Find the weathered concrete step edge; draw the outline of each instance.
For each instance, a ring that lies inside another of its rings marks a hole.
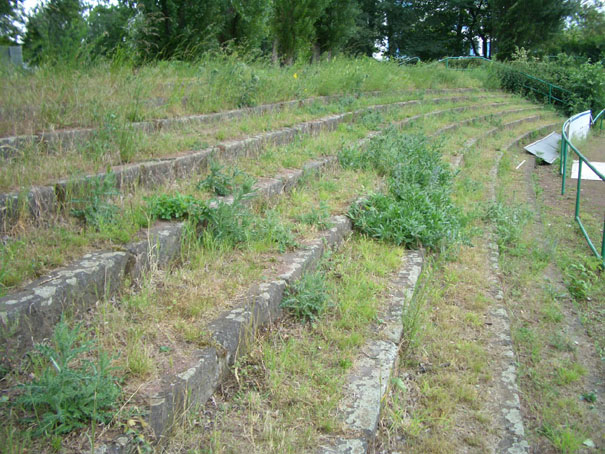
[[[0,298],[0,327],[12,333],[13,349],[20,350],[27,348],[51,333],[54,326],[64,311],[87,307],[102,298],[109,298],[119,290],[122,281],[126,278],[136,281],[151,263],[164,266],[179,256],[183,229],[183,223],[161,223],[145,232],[146,239],[126,245],[122,251],[107,251],[91,253],[67,267],[54,271],[30,284],[23,290]],[[321,159],[308,161],[302,169],[286,170],[272,178],[264,178],[254,186],[255,194],[262,197],[271,197],[290,190],[306,172],[318,171],[336,162],[336,156],[329,156]],[[397,123],[396,127],[400,128],[416,119],[446,112],[463,110],[468,107],[460,107],[417,115]],[[382,131],[374,131],[358,142],[358,146],[363,146],[372,138],[379,135]],[[232,203],[232,196],[217,199],[227,203]]]
[[[325,437],[317,452],[324,454],[357,454],[366,453],[376,434],[383,400],[389,386],[392,372],[397,364],[400,343],[403,335],[402,318],[405,304],[412,298],[423,266],[424,256],[422,251],[406,251],[403,264],[392,284],[394,290],[387,303],[387,314],[376,336],[364,344],[346,380],[343,397],[338,408],[338,418],[346,435]]]
[[[65,311],[73,311],[91,306],[100,299],[112,297],[121,287],[126,277],[135,282],[152,264],[163,267],[178,258],[181,252],[181,243],[185,233],[182,222],[162,222],[147,231],[145,239],[125,245],[122,251],[106,251],[87,254],[81,259],[66,267],[56,270],[26,286],[23,290],[0,298],[0,329],[11,334],[7,336],[16,352],[23,350],[50,334],[54,326]],[[337,162],[335,155],[322,158],[310,160],[300,169],[285,170],[272,178],[265,178],[256,183],[253,188],[255,197],[273,197],[291,190],[305,174],[319,171]],[[216,199],[228,204],[233,203],[233,197],[221,197]]]
[[[247,293],[243,303],[228,311],[209,323],[208,328],[215,345],[198,350],[191,359],[190,367],[178,374],[160,379],[158,385],[161,391],[149,398],[148,412],[146,419],[159,441],[168,433],[175,419],[190,409],[204,404],[218,388],[220,384],[230,373],[230,368],[238,356],[245,353],[260,328],[274,322],[282,316],[282,310],[280,306],[286,287],[296,281],[306,272],[315,268],[326,251],[336,249],[351,232],[352,227],[349,219],[343,216],[336,216],[331,219],[332,227],[307,244],[305,248],[289,254],[282,260],[288,270],[270,281],[252,286]],[[96,454],[121,454],[129,452],[131,439],[125,436],[96,449]]]
[[[381,111],[419,104],[419,99],[395,103],[371,106],[351,112],[329,116],[274,131],[256,135],[240,140],[223,142],[212,147],[173,158],[167,158],[114,167],[111,172],[115,175],[117,189],[123,190],[139,186],[154,187],[160,184],[189,177],[198,172],[206,170],[208,159],[215,154],[225,159],[234,159],[243,155],[250,156],[271,145],[284,145],[292,142],[297,136],[307,134],[316,135],[321,132],[334,130],[340,123],[355,118],[367,111]],[[0,232],[6,231],[19,220],[20,213],[24,208],[34,220],[47,220],[52,217],[71,194],[84,193],[92,181],[97,181],[105,179],[108,173],[102,173],[71,179],[60,180],[52,185],[32,187],[28,190],[15,191],[7,193],[0,193]],[[426,101],[433,103],[466,101],[469,97],[435,98]]]
[[[439,135],[452,130],[457,129],[463,126],[474,123],[478,121],[500,117],[504,115],[509,115],[535,109],[534,107],[527,107],[525,108],[519,108],[496,112],[481,116],[475,117],[459,122],[450,124],[443,127],[434,132],[432,135]]]
[[[147,133],[188,123],[203,124],[242,118],[248,116],[270,112],[275,112],[289,108],[307,105],[317,102],[328,103],[350,95],[346,94],[333,95],[313,97],[304,99],[278,102],[251,107],[208,114],[200,114],[130,123],[129,127]],[[0,137],[0,159],[13,157],[24,147],[34,142],[59,143],[65,146],[71,146],[88,139],[96,132],[96,128],[79,128],[63,130],[44,132],[38,134]],[[468,88],[459,89],[425,90],[402,90],[394,93],[415,93],[419,92],[428,93],[452,93],[477,92],[482,90]],[[371,96],[379,96],[386,93],[379,91],[374,91],[355,94],[356,97]]]
[[[540,120],[545,115],[541,114],[537,114],[531,116],[522,118],[496,127],[489,130],[477,137],[472,138],[465,142],[461,150],[460,150],[453,163],[453,168],[459,168],[463,162],[464,156],[466,151],[475,145],[480,141],[492,136],[504,130],[511,129],[525,123],[529,123]]]
[[[487,247],[487,258],[491,272],[489,278],[490,290],[495,302],[490,308],[487,315],[486,322],[491,334],[489,338],[491,346],[490,350],[498,353],[499,361],[492,365],[493,378],[488,395],[493,396],[492,408],[497,415],[498,443],[495,452],[505,454],[526,454],[530,452],[530,446],[527,442],[521,408],[520,393],[517,381],[517,362],[513,346],[511,322],[507,309],[502,288],[499,261],[500,254],[496,239],[495,229],[492,224],[486,233]],[[496,184],[499,165],[501,159],[505,153],[519,146],[532,137],[547,131],[551,129],[552,125],[547,125],[524,134],[516,138],[499,152],[489,173],[491,183],[488,188],[490,201],[496,203]]]

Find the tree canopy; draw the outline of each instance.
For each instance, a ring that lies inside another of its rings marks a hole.
[[[0,0],[0,42],[7,43],[23,42],[26,59],[32,62],[58,61],[80,55],[90,58],[110,56],[117,52],[137,60],[176,58],[187,59],[215,49],[234,46],[288,64],[299,58],[305,59],[327,57],[340,52],[369,55],[381,48],[390,57],[417,56],[424,60],[470,53],[503,59],[509,58],[520,47],[537,54],[564,52],[582,56],[595,61],[605,57],[605,15],[601,1],[571,0],[137,0],[97,1],[93,6],[84,0],[43,0],[29,14],[23,11],[21,0]]]

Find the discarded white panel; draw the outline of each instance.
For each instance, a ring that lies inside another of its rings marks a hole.
[[[568,137],[570,141],[578,140],[582,140],[586,138],[590,129],[591,121],[591,111],[590,110],[577,114],[570,118],[568,125]]]
[[[549,164],[552,164],[559,156],[559,151],[560,147],[559,143],[561,139],[561,135],[553,131],[551,134],[535,142],[524,147],[526,151],[540,158]]]
[[[582,180],[601,180],[597,174],[584,163],[582,166]],[[578,179],[579,164],[579,160],[574,160],[572,164],[571,177],[573,179]],[[591,162],[591,163],[601,174],[605,175],[605,162]]]

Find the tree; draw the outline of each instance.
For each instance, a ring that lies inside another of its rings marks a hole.
[[[86,41],[91,45],[91,51],[93,55],[102,55],[107,56],[112,54],[116,48],[124,43],[128,35],[128,29],[129,23],[135,14],[136,10],[124,4],[117,5],[96,5],[90,12],[88,18],[88,27]]]
[[[20,18],[22,13],[21,8],[22,0],[0,0],[0,44],[7,45],[14,44],[19,33],[19,30],[16,25]]]
[[[357,17],[360,13],[359,6],[354,0],[331,0],[315,24],[316,46],[317,51],[331,55],[341,50],[356,31],[356,25]]]
[[[388,46],[388,54],[392,56],[419,56],[422,60],[438,58],[445,55],[458,55],[463,52],[465,36],[463,33],[464,27],[469,25],[468,16],[460,2],[448,0],[413,0],[409,1],[395,0],[385,1],[386,24],[384,28]]]
[[[494,29],[493,33],[497,49],[498,58],[503,59],[510,58],[516,47],[523,47],[527,49],[534,49],[546,43],[562,30],[566,17],[573,12],[573,4],[571,0],[492,0],[492,10]]]
[[[312,43],[315,41],[316,33],[315,25],[318,21],[321,15],[329,4],[331,0],[274,0],[274,8],[272,22],[272,28],[274,40],[274,59],[280,58],[283,63],[291,64],[296,57],[302,53],[310,53]]]
[[[580,56],[595,62],[605,58],[605,5],[599,1],[589,3],[587,2],[577,4],[575,12],[572,15],[564,31],[554,38],[547,50],[551,53],[564,53],[576,56]]]
[[[84,7],[80,0],[50,0],[46,3],[37,6],[32,14],[27,18],[26,31],[23,42],[26,59],[35,63],[46,61],[56,62],[70,60],[80,54],[86,33],[86,23],[83,17]]]
[[[377,44],[383,44],[382,25],[384,21],[384,11],[381,0],[356,0],[358,13],[357,13],[354,32],[345,45],[345,49],[350,53],[371,56],[376,51]]]

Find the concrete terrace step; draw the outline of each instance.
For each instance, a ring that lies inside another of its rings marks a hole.
[[[398,360],[398,352],[402,334],[401,317],[401,309],[406,301],[413,297],[413,293],[422,265],[422,253],[416,252],[402,269],[395,283],[398,292],[390,299],[391,316],[379,334],[365,344],[347,379],[344,392],[338,411],[338,416],[346,436],[325,437],[316,452],[323,454],[364,454],[369,452],[376,435],[383,400],[389,388],[392,372],[395,368]],[[525,440],[520,410],[520,401],[517,388],[514,355],[510,346],[510,322],[500,295],[501,304],[490,312],[490,322],[493,332],[493,347],[502,350],[501,355],[502,363],[495,366],[497,373],[495,391],[493,395],[495,408],[499,408],[499,424],[501,428],[500,442],[496,453],[527,453],[529,446]],[[505,150],[509,150],[548,130],[559,123],[553,123],[520,135],[506,146]],[[498,274],[497,246],[492,242],[490,246],[490,263],[493,269],[494,275]],[[490,174],[494,182],[499,160],[503,153],[499,153]],[[501,295],[497,288],[499,283],[498,278],[493,278],[494,294]],[[483,137],[493,134],[491,129]],[[492,198],[496,195],[491,187]]]
[[[254,115],[260,115],[270,112],[280,111],[289,108],[305,106],[316,102],[329,103],[350,95],[346,94],[313,97],[304,99],[278,102],[251,107],[206,114],[191,115],[180,117],[161,119],[130,123],[128,126],[136,130],[148,133],[185,124],[207,124],[232,120]],[[32,143],[40,143],[59,144],[63,146],[71,146],[88,140],[95,132],[96,128],[75,128],[55,131],[42,132],[37,134],[6,137],[0,138],[0,159],[8,159],[19,153],[21,149]],[[463,89],[423,90],[422,93],[453,93],[478,92],[483,90],[469,88]],[[356,97],[376,97],[384,94],[386,92],[376,91],[355,94]],[[416,93],[421,90],[406,90],[394,93]]]
[[[11,341],[14,349],[24,349],[50,334],[54,326],[66,308],[74,309],[88,307],[100,299],[112,297],[122,286],[122,282],[127,278],[135,282],[151,264],[162,267],[180,256],[182,238],[184,234],[184,225],[180,222],[161,222],[142,233],[143,239],[123,246],[117,251],[102,251],[85,255],[82,259],[39,279],[18,292],[0,298],[0,321],[4,328],[12,332]],[[272,178],[260,180],[253,189],[257,197],[269,197],[278,195],[291,190],[306,173],[322,170],[336,161],[336,157],[332,156],[321,159],[308,161],[302,169],[285,171]],[[445,110],[415,116],[399,122],[395,126],[402,128],[417,119],[449,111]],[[231,196],[217,199],[226,203],[233,203]],[[367,143],[365,139],[359,142],[360,147]],[[464,120],[460,125],[468,123]]]
[[[323,118],[240,140],[224,142],[210,148],[176,157],[114,167],[111,172],[115,175],[117,189],[124,190],[138,186],[148,187],[185,178],[205,169],[209,158],[215,154],[224,159],[235,159],[239,156],[257,153],[265,147],[271,145],[284,145],[292,142],[294,138],[304,134],[316,135],[323,131],[332,131],[341,123],[369,111],[383,111],[394,108],[399,108],[420,103],[419,99],[397,103],[373,106],[342,114],[328,116]],[[34,187],[28,190],[0,193],[0,232],[5,231],[18,222],[24,210],[35,220],[43,220],[52,216],[66,200],[69,194],[85,192],[92,181],[100,181],[108,175],[104,172],[94,175],[89,175],[81,178],[60,180],[51,185]],[[466,101],[468,97],[430,99],[430,103]]]

